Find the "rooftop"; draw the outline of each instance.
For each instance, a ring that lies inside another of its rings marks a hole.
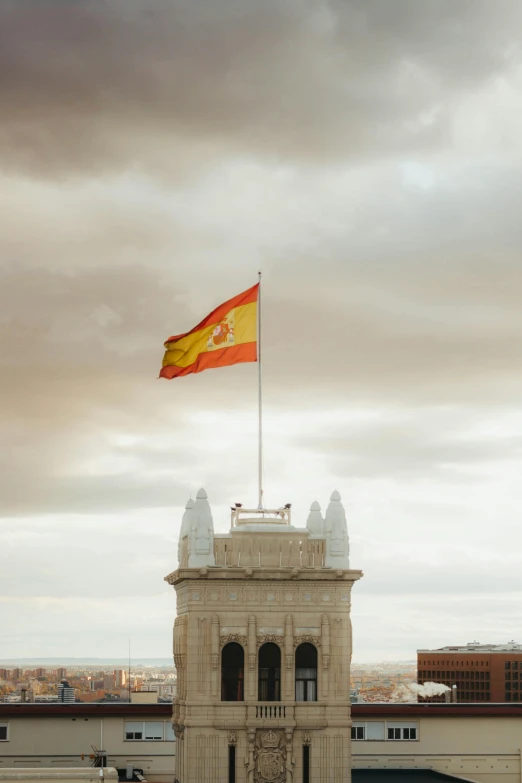
[[[428,769],[352,769],[352,783],[402,783],[405,781],[408,783],[435,783],[435,781],[449,781],[468,780],[468,779],[446,774]]]
[[[419,653],[439,653],[458,652],[467,653],[471,652],[486,653],[495,653],[518,652],[522,653],[522,645],[514,641],[511,641],[504,644],[497,645],[491,644],[482,644],[478,642],[471,642],[461,646],[446,646],[441,648],[431,649],[420,649],[416,651]]]
[[[486,717],[497,716],[522,718],[522,703],[419,703],[415,702],[409,703],[368,703],[352,704],[351,711],[353,719],[361,719],[393,716],[403,719],[415,717]],[[99,703],[0,703],[0,719],[21,717],[38,717],[63,716],[102,717],[157,716],[167,720],[172,714],[172,703]]]

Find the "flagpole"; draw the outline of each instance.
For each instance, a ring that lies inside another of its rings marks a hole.
[[[258,509],[263,510],[263,450],[262,427],[262,364],[261,341],[261,271],[258,274],[259,281],[258,296],[258,308],[257,339],[258,351],[257,355],[258,363],[258,488],[259,492],[258,503]]]

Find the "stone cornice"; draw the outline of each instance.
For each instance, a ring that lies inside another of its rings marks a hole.
[[[224,567],[218,566],[206,568],[181,568],[164,577],[165,581],[173,586],[187,580],[218,581],[222,580],[233,581],[255,581],[259,582],[274,581],[322,582],[326,581],[333,582],[356,582],[363,576],[363,572],[359,570],[346,570],[327,568],[296,568],[284,567],[278,568]]]

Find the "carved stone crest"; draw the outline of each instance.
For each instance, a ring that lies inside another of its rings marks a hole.
[[[236,731],[229,731],[228,736],[228,744],[234,746],[237,744],[237,736]]]
[[[297,646],[303,643],[310,643],[316,646],[321,646],[321,636],[316,636],[309,634],[303,634],[298,636],[294,637],[294,646]]]
[[[280,732],[275,732],[270,730],[266,732],[260,732],[257,737],[255,752],[255,760],[254,777],[255,783],[283,783],[286,779],[286,748],[284,735]]]
[[[265,634],[267,635],[262,635],[257,637],[257,646],[259,647],[266,643],[272,642],[282,647],[285,638],[281,635]]]
[[[245,635],[231,634],[228,634],[221,636],[221,643],[223,646],[231,642],[235,642],[241,645],[246,646],[247,642],[247,638]]]

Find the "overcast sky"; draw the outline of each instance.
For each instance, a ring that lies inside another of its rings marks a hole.
[[[227,531],[229,502],[256,502],[256,365],[241,365],[170,381],[157,380],[166,337],[193,328],[214,306],[263,279],[266,503],[293,503],[295,524],[304,525],[310,503],[317,498],[324,508],[334,487],[340,491],[348,513],[352,566],[365,571],[353,594],[354,660],[413,659],[417,648],[457,643],[522,641],[522,482],[522,218],[522,3],[514,0],[229,0],[0,0],[0,398],[0,656],[126,656],[129,635],[136,656],[170,656],[176,594],[162,579],[176,567],[177,538],[183,505],[203,485],[208,492],[217,531]]]

